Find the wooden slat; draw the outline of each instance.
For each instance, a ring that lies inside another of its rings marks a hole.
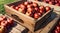
[[[57,22],[59,18],[59,15],[58,15],[48,24],[46,24],[48,25],[43,28],[35,32],[36,33],[47,33],[54,27]],[[52,16],[52,18],[53,18],[53,17]]]
[[[22,31],[26,28],[20,25],[18,23],[16,27],[13,27],[19,30]]]
[[[20,31],[15,28],[14,28],[10,31],[13,33],[21,33],[21,31]]]

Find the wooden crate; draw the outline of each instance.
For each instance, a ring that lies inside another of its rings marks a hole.
[[[31,31],[33,32],[34,31],[38,30],[41,24],[49,17],[50,17],[51,14],[53,10],[52,8],[51,10],[47,12],[39,18],[36,20],[35,19],[28,16],[19,12],[14,9],[13,9],[10,7],[9,6],[13,4],[16,4],[26,2],[24,1],[17,1],[19,2],[9,3],[11,4],[6,4],[4,5],[6,12],[6,14],[12,17],[15,17],[16,20],[19,20],[23,22],[18,22],[21,24],[26,27]],[[45,5],[44,4],[44,6],[45,6]]]
[[[20,24],[16,22],[19,22],[14,19],[12,20],[14,20],[14,24],[13,25],[11,30],[11,28],[7,29],[9,31],[6,33],[33,33],[30,31],[28,31],[30,30]],[[6,16],[10,18],[12,17],[9,16],[5,14],[5,16]]]
[[[13,25],[5,29],[3,32],[8,33],[33,33],[30,31],[28,31],[30,30],[18,23],[17,22],[17,21],[13,19],[14,21],[13,20]],[[5,15],[0,14],[0,16],[6,16],[7,18],[11,18],[11,17],[5,14]]]
[[[58,22],[57,21],[59,20],[60,17],[60,15],[56,15],[56,16],[54,16],[55,14],[52,15],[52,17],[50,19],[48,19],[48,22],[49,20],[52,20],[52,21],[50,21],[51,22],[46,25],[44,28],[42,28],[37,31],[35,31],[35,33],[53,33],[51,32],[54,29],[54,26],[56,26],[56,25]],[[54,17],[53,16],[54,16]]]

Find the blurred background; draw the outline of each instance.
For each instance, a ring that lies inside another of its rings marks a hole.
[[[19,0],[0,0],[0,14],[5,14],[5,13],[4,10],[5,12],[4,8],[4,4],[14,2]]]

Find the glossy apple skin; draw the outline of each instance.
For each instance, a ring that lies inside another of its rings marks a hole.
[[[20,8],[18,6],[14,8],[17,10]]]
[[[0,22],[4,20],[1,16],[0,18]]]
[[[28,12],[32,12],[34,10],[32,8],[28,8],[27,11]]]
[[[31,12],[26,12],[26,15],[30,16]]]
[[[27,6],[28,4],[28,2],[24,2],[24,5]]]
[[[27,5],[27,8],[31,8],[33,6],[31,5]]]
[[[49,4],[53,5],[53,2],[50,1]]]
[[[36,7],[38,6],[37,3],[33,2],[33,6]]]
[[[52,9],[48,6],[45,7],[46,11],[46,12]]]
[[[3,33],[4,31],[4,26],[0,26],[0,33]]]
[[[60,4],[58,3],[54,5],[59,6],[60,6]]]
[[[8,22],[4,20],[1,22],[1,26],[2,26],[6,27],[8,23]]]
[[[35,13],[34,16],[35,19],[38,19],[40,17],[38,13]]]
[[[44,11],[44,6],[40,6],[39,9],[43,11]]]
[[[13,23],[13,19],[12,18],[8,18],[7,21],[8,23],[12,24]]]
[[[38,11],[42,14],[46,13],[42,10],[40,10]]]

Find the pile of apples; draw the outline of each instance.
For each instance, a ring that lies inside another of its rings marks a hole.
[[[55,27],[52,33],[60,33],[60,21],[59,21],[58,25]]]
[[[0,33],[2,33],[6,27],[7,28],[9,25],[10,27],[13,23],[13,19],[12,18],[8,18],[5,16],[0,16]]]
[[[45,6],[45,7],[42,5],[39,6],[36,2],[24,2],[24,3],[16,5],[13,5],[9,7],[13,8],[18,11],[27,15],[32,17],[33,18],[37,19],[43,15],[45,13],[50,10],[52,9],[48,6]]]
[[[48,3],[53,5],[60,6],[60,0],[44,0],[44,2]]]

